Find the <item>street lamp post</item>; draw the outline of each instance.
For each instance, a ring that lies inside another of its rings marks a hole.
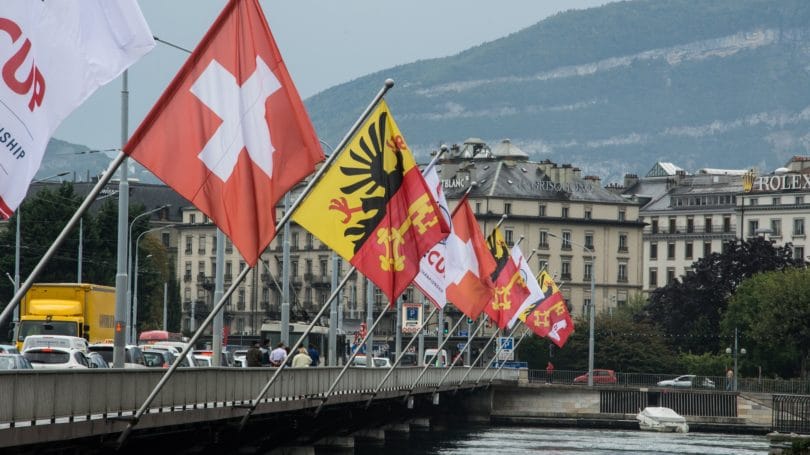
[[[127,272],[126,277],[126,300],[127,306],[125,323],[126,327],[126,342],[129,344],[135,344],[135,341],[133,337],[134,331],[133,322],[131,318],[132,311],[131,288],[131,264],[132,260],[131,255],[131,244],[132,232],[135,222],[141,218],[171,206],[170,204],[164,205],[140,214],[133,218],[129,225],[126,247],[127,250],[126,255]]]
[[[594,356],[595,336],[594,338],[595,321],[595,270],[595,254],[592,248],[582,244],[573,241],[569,239],[563,239],[548,231],[547,235],[554,237],[560,240],[564,243],[572,243],[584,249],[591,257],[591,274],[590,292],[591,296],[589,304],[589,323],[588,378],[587,386],[592,387],[593,385]]]
[[[139,268],[138,264],[139,256],[139,242],[144,235],[151,232],[169,228],[174,226],[173,224],[171,225],[161,226],[144,231],[136,238],[134,253],[135,258],[134,273],[134,281],[132,317],[132,329],[133,339],[135,334],[137,325],[138,305],[138,278]],[[149,254],[146,258],[153,256]]]
[[[735,326],[734,333],[734,343],[733,352],[731,347],[726,348],[726,354],[733,354],[733,377],[731,385],[733,391],[737,392],[738,388],[738,353],[741,355],[745,355],[747,352],[745,348],[738,348],[738,330]]]

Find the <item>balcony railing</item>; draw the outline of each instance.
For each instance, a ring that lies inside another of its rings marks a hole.
[[[732,234],[736,234],[736,225],[731,224],[727,226],[719,225],[711,225],[695,226],[690,229],[688,225],[681,225],[677,226],[673,229],[654,229],[651,227],[644,228],[642,232],[646,235],[667,235],[708,234],[716,234],[721,233]]]

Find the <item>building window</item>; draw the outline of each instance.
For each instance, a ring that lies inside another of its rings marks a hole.
[[[592,218],[592,209],[590,208],[585,208],[584,215],[584,219],[587,220],[591,220]]]
[[[713,230],[713,219],[711,216],[707,216],[704,220],[704,228],[706,233],[711,233]]]
[[[666,274],[667,284],[671,284],[675,279],[675,269],[673,268],[667,268]]]
[[[651,242],[650,245],[650,259],[654,260],[657,259],[658,253],[658,243],[656,242]]]
[[[658,218],[652,218],[651,221],[651,228],[652,234],[657,234],[659,231],[659,227]]]
[[[206,236],[205,234],[201,234],[198,241],[198,254],[205,254],[206,252]]]
[[[710,256],[711,256],[712,250],[712,243],[709,241],[705,242],[704,241],[703,250],[703,257],[706,258]]]
[[[628,237],[626,233],[620,233],[619,235],[619,239],[618,252],[623,253],[629,252],[628,251]]]
[[[571,232],[569,231],[563,231],[562,234],[562,242],[561,249],[566,250],[571,250]]]
[[[374,286],[373,291],[374,289],[373,297],[374,295],[374,303],[378,305],[382,305],[384,296],[382,292],[378,287]]]
[[[588,248],[592,250],[593,250],[593,233],[587,232],[585,234],[584,241],[584,245]]]
[[[191,213],[189,217],[189,220],[190,224],[196,224],[196,215],[195,213]]]
[[[328,274],[328,262],[327,258],[324,257],[319,259],[320,265],[321,276],[326,277]]]
[[[753,197],[749,199],[749,206],[757,206],[758,204],[758,198],[754,197]]]
[[[291,233],[291,237],[290,246],[291,250],[297,250],[299,246],[299,233],[297,232],[293,232]]]
[[[186,281],[187,282],[191,280],[192,272],[192,265],[191,261],[187,261],[185,262],[185,266],[184,281]]]
[[[198,264],[198,274],[200,277],[201,279],[205,274],[206,267],[204,261],[199,261]]]
[[[548,265],[548,257],[539,256],[538,261],[538,271],[541,271],[547,269]]]
[[[583,281],[591,281],[593,277],[592,278],[593,268],[593,264],[590,262],[585,262],[584,265],[583,277]]]
[[[504,214],[510,215],[512,212],[512,204],[507,202],[508,203],[504,203]]]
[[[168,248],[170,245],[171,234],[167,232],[163,232],[165,233],[162,233],[162,242],[163,246]]]
[[[619,209],[618,214],[618,221],[622,222],[626,221],[626,210],[624,209]]]
[[[545,249],[549,248],[548,239],[548,232],[545,230],[540,230],[539,235],[539,243],[538,247],[544,249]]]
[[[310,275],[311,277],[313,268],[313,263],[312,259],[307,258],[306,260],[305,258],[305,274]]]
[[[228,281],[232,280],[232,261],[226,261],[225,263],[224,280]]]
[[[804,196],[795,196],[795,204],[800,205],[800,204],[804,204]]]
[[[307,232],[306,237],[306,248],[311,251],[314,247],[314,238],[313,234]]]
[[[562,207],[561,216],[563,218],[568,218],[569,216],[569,207],[564,206]]]
[[[191,254],[192,252],[192,236],[190,235],[186,235],[185,238],[185,254]]]
[[[802,218],[797,218],[793,220],[793,236],[804,236],[805,234],[804,223],[804,219]]]
[[[544,204],[539,204],[538,208],[539,210],[538,216],[544,217],[545,215],[546,217],[546,205]]]
[[[237,306],[237,311],[244,311],[245,309],[245,290],[242,286],[238,289]]]
[[[779,197],[773,197],[772,200],[772,205],[777,206],[775,205],[780,205],[781,201],[781,198]]]
[[[677,229],[676,224],[676,219],[675,217],[671,217],[668,219],[669,227],[668,231],[670,234],[675,233],[676,233]]]
[[[731,217],[727,215],[723,217],[723,232],[726,233],[730,233],[731,231]]]
[[[475,212],[476,214],[480,214],[481,212],[481,202],[475,202]]]
[[[804,251],[804,247],[796,246],[798,247],[794,247],[794,259],[797,260],[805,261]]]
[[[514,233],[512,229],[510,228],[505,228],[504,231],[504,239],[507,244],[511,247],[514,246],[513,237],[514,237]]]
[[[563,257],[561,260],[561,279],[567,281],[571,281],[571,259],[567,257]]]
[[[618,265],[618,270],[617,281],[620,283],[626,283],[628,280],[628,278],[627,263],[621,261]]]
[[[772,219],[770,220],[770,224],[771,232],[772,230],[771,236],[776,237],[781,237],[781,220],[779,219]]]
[[[298,277],[299,276],[298,269],[298,260],[291,260],[290,263],[290,276],[294,278]]]
[[[231,240],[226,237],[225,242],[225,252],[226,254],[230,254],[233,253],[233,244]]]
[[[687,219],[686,232],[689,233],[693,233],[694,231],[694,221],[693,217],[688,217]]]
[[[311,303],[312,301],[312,288],[308,286],[305,288],[304,297],[304,302],[307,303]]]
[[[674,260],[675,258],[675,243],[673,242],[668,242],[667,245],[667,259],[670,260]]]
[[[693,257],[693,243],[690,241],[685,243],[685,258],[688,259],[692,259]]]
[[[748,235],[749,237],[753,237],[757,235],[757,231],[759,227],[758,222],[758,220],[749,220],[748,223]]]
[[[184,301],[189,302],[191,301],[191,289],[190,287],[186,287],[184,290]]]
[[[657,268],[650,268],[649,271],[649,288],[658,288]]]

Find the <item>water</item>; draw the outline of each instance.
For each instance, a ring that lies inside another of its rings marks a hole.
[[[641,454],[681,454],[730,455],[767,454],[769,447],[767,438],[763,435],[691,433],[684,434],[645,432],[641,431],[526,427],[502,427],[483,426],[437,432],[412,432],[409,439],[387,440],[384,447],[357,447],[354,454],[417,455],[437,454],[446,455],[487,455],[548,454],[620,454],[624,455]]]

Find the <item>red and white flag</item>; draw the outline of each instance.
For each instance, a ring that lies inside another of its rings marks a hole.
[[[313,127],[272,36],[258,0],[230,0],[214,23],[125,147],[125,151],[207,215],[231,239],[251,267],[275,235],[275,206],[285,193],[313,171],[324,156]]]
[[[446,295],[447,284],[445,280],[446,254],[446,240],[442,240],[431,248],[422,258],[419,265],[419,271],[414,280],[414,284],[439,308],[444,308],[447,302]],[[451,228],[451,214],[448,207],[435,166],[432,166],[423,177],[438,205],[444,219]]]
[[[8,219],[24,198],[31,182],[39,168],[47,145],[53,133],[64,119],[99,87],[114,79],[155,45],[152,35],[135,0],[32,1],[28,0],[4,0],[0,9],[0,65],[2,69],[0,85],[0,219]]]
[[[447,298],[452,303],[469,318],[476,319],[484,309],[493,300],[494,286],[490,276],[495,271],[496,263],[488,249],[485,239],[465,197],[461,200],[452,217],[452,233],[447,237],[445,277],[447,284]]]

